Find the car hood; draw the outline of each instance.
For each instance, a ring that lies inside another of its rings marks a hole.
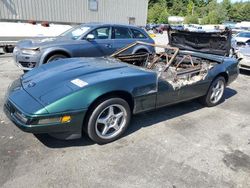
[[[46,47],[59,45],[60,44],[68,44],[70,42],[75,41],[69,38],[63,37],[57,36],[59,37],[53,37],[45,38],[39,37],[28,39],[22,40],[18,42],[16,46],[20,48],[30,48],[34,49]]]
[[[241,55],[249,56],[250,59],[250,47],[242,47],[240,48],[239,49],[239,53],[243,54]]]
[[[250,40],[250,38],[242,37],[235,37],[234,39],[238,42],[248,42],[246,41]]]
[[[230,30],[225,30],[221,32],[194,32],[178,30],[172,30],[171,27],[168,31],[169,44],[172,46],[177,47],[182,50],[187,50],[194,51],[211,54],[218,55],[227,56],[230,54],[231,44],[231,37],[232,35]]]
[[[43,105],[45,106],[50,104],[61,98],[79,90],[81,90],[85,87],[89,87],[93,84],[112,79],[117,78],[121,78],[125,72],[138,72],[143,70],[141,70],[129,65],[110,58],[72,58],[70,59],[58,60],[58,61],[48,64],[43,65],[23,75],[22,80],[22,86],[26,91]]]

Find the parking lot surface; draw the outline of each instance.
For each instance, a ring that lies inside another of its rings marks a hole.
[[[7,119],[2,110],[4,95],[8,86],[13,80],[21,75],[22,71],[15,66],[11,57],[0,57],[0,148],[0,187],[10,188],[15,187],[114,187],[169,187],[173,188],[184,187],[250,187],[250,85],[250,77],[248,73],[241,74],[235,82],[226,89],[224,102],[214,108],[205,108],[196,101],[192,101],[135,116],[125,136],[115,142],[105,145],[96,145],[85,136],[81,139],[69,141],[56,140],[46,135],[35,135],[22,132]]]

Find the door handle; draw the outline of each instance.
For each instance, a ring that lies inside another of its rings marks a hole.
[[[112,46],[113,45],[109,44],[104,45],[108,48],[112,48]]]

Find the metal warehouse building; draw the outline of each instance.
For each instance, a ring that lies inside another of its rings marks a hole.
[[[75,23],[98,22],[107,22],[129,24],[133,24],[142,26],[146,24],[148,3],[148,0],[0,0],[0,21],[30,20],[39,21],[46,21],[58,23]]]

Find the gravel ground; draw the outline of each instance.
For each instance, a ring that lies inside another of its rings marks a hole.
[[[249,74],[245,73],[240,75],[238,79],[226,89],[224,103],[212,108],[205,108],[196,101],[192,101],[161,109],[154,112],[141,114],[134,117],[126,135],[122,138],[112,143],[105,145],[99,145],[95,144],[85,137],[81,139],[69,141],[62,141],[54,139],[46,135],[35,136],[21,131],[8,120],[0,108],[0,187],[12,188],[21,187],[106,187],[165,187],[175,188],[182,187],[250,187],[250,110],[250,78]],[[9,84],[22,73],[14,64],[10,57],[0,57],[0,106],[3,105],[4,94]]]

